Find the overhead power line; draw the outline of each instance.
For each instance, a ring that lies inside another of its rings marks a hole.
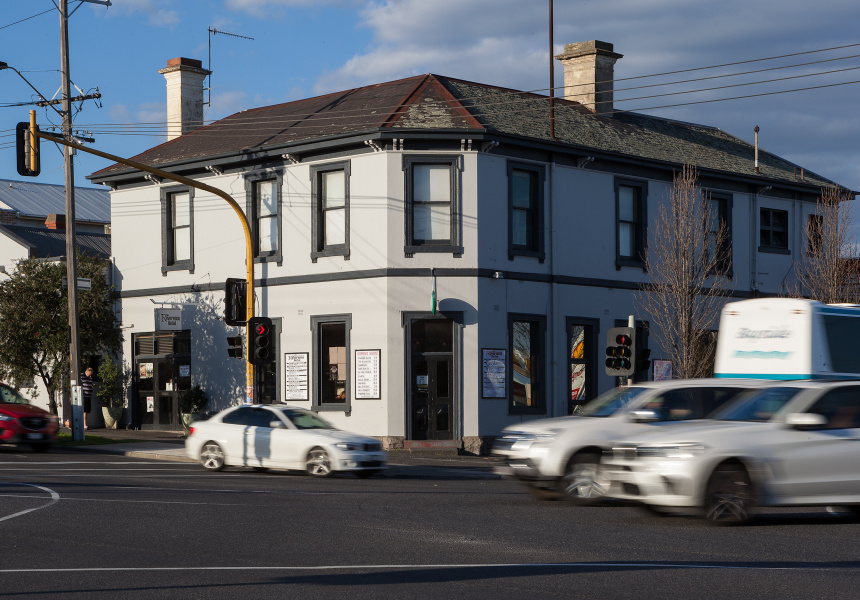
[[[0,27],[0,29],[4,29],[23,22],[28,20],[54,11],[56,9],[52,8],[42,12],[9,24]]]

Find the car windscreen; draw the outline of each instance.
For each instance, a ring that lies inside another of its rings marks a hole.
[[[30,402],[13,389],[5,386],[0,386],[0,403],[7,404],[30,404]]]
[[[793,398],[800,392],[803,388],[789,387],[773,387],[750,391],[740,396],[739,398],[713,413],[710,418],[729,421],[740,421],[763,422],[768,421]]]
[[[612,415],[628,406],[632,400],[645,391],[645,388],[637,387],[630,387],[628,388],[616,388],[605,393],[585,405],[576,415],[592,417],[606,417]]]
[[[313,412],[299,409],[282,409],[282,413],[294,424],[297,429],[334,429],[334,427]]]

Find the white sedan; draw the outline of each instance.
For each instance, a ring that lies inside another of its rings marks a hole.
[[[698,509],[707,519],[717,522],[743,522],[750,518],[756,506],[817,506],[840,505],[860,514],[860,381],[794,381],[759,390],[727,406],[710,421],[693,422],[660,431],[651,431],[615,444],[606,468],[612,479],[610,495],[617,498],[639,501],[662,512]]]
[[[267,405],[244,405],[227,409],[207,420],[193,423],[186,441],[186,451],[189,457],[200,461],[205,468],[214,471],[221,470],[225,465],[246,466],[262,471],[272,468],[306,471],[310,475],[324,477],[336,471],[351,471],[362,477],[368,477],[387,467],[386,454],[378,440],[336,429],[312,411],[282,404]]]

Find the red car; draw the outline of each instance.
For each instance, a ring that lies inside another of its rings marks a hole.
[[[6,385],[0,384],[0,444],[30,445],[35,452],[45,452],[57,438],[57,432],[59,424],[57,417],[44,410],[33,405],[17,391]]]

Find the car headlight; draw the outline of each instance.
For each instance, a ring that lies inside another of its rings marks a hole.
[[[706,447],[698,443],[678,443],[675,444],[641,445],[636,447],[636,453],[638,457],[649,458],[649,457],[672,458],[691,458],[700,455],[706,451]]]
[[[349,451],[353,451],[357,450],[357,445],[354,443],[345,442],[341,442],[336,444],[336,447],[343,450]]]
[[[539,432],[535,434],[535,442],[540,443],[548,443],[553,441],[556,439],[557,435],[560,430],[554,429],[545,431]]]
[[[8,421],[10,422],[15,420],[15,418],[7,415],[1,414],[0,415],[0,421]]]

